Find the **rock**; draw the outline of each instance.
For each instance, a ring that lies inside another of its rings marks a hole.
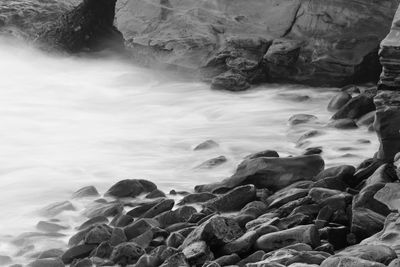
[[[216,141],[210,140],[208,140],[198,145],[194,148],[195,151],[200,150],[212,149],[213,148],[219,147],[218,143],[214,142]]]
[[[202,241],[198,241],[198,242],[193,243],[183,249],[182,252],[190,265],[192,265],[199,266],[203,264],[207,261],[210,261],[214,259],[213,255],[210,251],[209,247],[207,246],[206,242]]]
[[[41,231],[53,233],[68,229],[68,228],[69,227],[58,224],[50,222],[44,221],[39,221],[37,225],[36,226],[37,229]]]
[[[354,120],[346,118],[342,119],[335,120],[333,121],[328,124],[329,127],[333,127],[339,129],[353,129],[358,128],[358,127]]]
[[[50,250],[43,251],[39,254],[37,258],[39,259],[52,258],[57,258],[61,257],[64,252],[62,250],[58,249],[48,249]]]
[[[156,221],[152,219],[146,219],[142,218],[133,222],[133,223],[123,228],[124,230],[125,235],[128,240],[130,240],[138,236],[148,230],[155,227],[159,227],[159,223]]]
[[[373,124],[374,123],[376,111],[372,111],[368,113],[362,116],[362,117],[358,119],[357,124],[359,126],[369,126]]]
[[[384,267],[385,265],[376,262],[360,259],[361,258],[351,257],[342,256],[340,257],[330,257],[323,262],[320,266],[323,267]]]
[[[352,217],[351,232],[355,234],[359,239],[363,239],[368,237],[382,230],[385,219],[385,217],[369,209],[361,208],[357,208],[352,210]]]
[[[357,245],[348,247],[336,254],[336,256],[340,256],[355,257],[370,261],[377,262],[387,265],[393,260],[397,258],[396,252],[389,247],[380,245]]]
[[[93,265],[92,261],[90,259],[86,258],[87,259],[78,260],[74,261],[71,265],[71,267],[92,267]]]
[[[393,182],[398,181],[398,179],[395,168],[392,164],[382,164],[365,182],[365,186],[367,186],[380,183],[389,183]]]
[[[267,188],[275,191],[283,188],[297,181],[307,179],[311,179],[324,169],[324,162],[320,156],[316,155],[312,155],[310,156],[306,156],[283,158],[260,158],[244,160],[238,167],[236,172],[233,176],[222,181],[212,184],[196,186],[195,189],[198,192],[206,192],[230,189],[243,184],[253,184],[258,188]]]
[[[55,23],[47,27],[39,33],[39,36],[36,41],[40,44],[44,44],[59,49],[74,53],[85,51],[97,51],[105,49],[109,49],[122,50],[124,46],[124,41],[122,35],[113,25],[115,10],[115,6],[116,0],[109,1],[105,0],[98,1],[96,0],[87,0],[58,18]]]
[[[75,209],[71,202],[67,201],[63,201],[65,202],[59,202],[51,204],[47,206],[40,211],[40,215],[48,217],[53,217],[59,214],[64,211],[74,211]]]
[[[116,227],[124,227],[128,225],[134,221],[134,218],[131,216],[126,214],[122,214],[120,215],[116,215],[110,224]]]
[[[131,180],[124,180],[120,181],[111,187],[106,193],[106,195],[113,196],[118,198],[131,197],[135,197],[141,194],[142,193],[148,193],[153,191],[157,189],[157,186],[149,181],[143,180],[129,179]]]
[[[191,73],[199,73],[208,80],[227,71],[241,71],[249,82],[264,81],[268,78],[272,80],[280,80],[319,85],[336,85],[345,84],[350,81],[377,80],[380,70],[376,52],[390,25],[398,2],[394,0],[385,0],[385,3],[355,1],[322,3],[316,0],[309,2],[285,0],[276,6],[276,2],[254,0],[250,3],[226,0],[217,2],[209,1],[186,1],[183,5],[181,1],[171,0],[167,2],[144,2],[118,1],[116,19],[117,27],[123,34],[130,52],[136,60],[150,66],[159,66],[186,70]],[[330,19],[338,16],[337,20]]]
[[[85,244],[99,244],[105,241],[107,241],[111,238],[112,228],[105,224],[100,224],[102,225],[96,225],[86,233],[85,238],[84,237]]]
[[[226,255],[221,257],[214,260],[214,262],[220,265],[221,266],[225,266],[234,265],[242,259],[236,254],[232,254],[230,255]]]
[[[299,243],[305,243],[311,245],[312,247],[316,247],[320,245],[320,241],[318,231],[314,225],[306,225],[302,226],[299,226],[289,229],[264,235],[258,238],[255,245],[256,249],[260,249],[267,252],[287,246],[292,244]]]
[[[181,247],[185,248],[191,244],[200,241],[205,241],[210,247],[212,251],[215,248],[219,248],[222,246],[235,240],[242,235],[242,231],[238,224],[237,224],[235,220],[226,217],[220,216],[213,216],[208,220],[203,223],[189,234],[186,238]]]
[[[136,263],[136,262],[145,252],[142,248],[135,243],[131,242],[128,242],[117,245],[113,250],[110,259],[115,263],[120,265],[123,266]]]
[[[259,261],[264,257],[265,253],[264,251],[260,250],[259,250],[238,262],[236,265],[242,267],[246,266],[247,263],[251,263]]]
[[[196,209],[190,206],[184,206],[179,208],[172,211],[166,211],[154,217],[154,219],[160,226],[161,227],[165,227],[175,225],[173,224],[183,223],[187,222],[191,216],[195,213],[196,213]]]
[[[206,192],[202,192],[204,193],[198,193],[190,194],[184,197],[180,201],[177,205],[181,205],[197,203],[202,203],[215,198],[218,197],[214,194],[213,194]]]
[[[400,266],[400,259],[396,259],[394,260],[387,266],[392,267],[396,267]]]
[[[135,218],[139,217],[145,213],[147,211],[164,200],[161,199],[157,199],[155,200],[150,202],[146,202],[142,203],[130,210],[127,214],[128,215]]]
[[[72,198],[80,198],[91,197],[95,197],[99,196],[99,194],[97,190],[94,186],[86,186],[88,187],[84,187],[78,190],[72,194]]]
[[[176,232],[172,232],[169,236],[166,241],[166,245],[169,247],[178,248],[183,242],[185,238],[182,234]]]
[[[239,72],[229,71],[226,72],[221,74],[213,78],[211,82],[211,88],[214,89],[233,91],[242,91],[246,90],[250,88],[250,84],[246,81],[246,77]]]
[[[370,209],[371,210],[386,217],[390,212],[386,205],[379,201],[374,198],[374,197],[385,185],[385,183],[375,183],[377,184],[372,184],[362,189],[359,193],[359,194],[354,197],[352,207],[353,209],[362,208]]]
[[[168,211],[172,209],[175,203],[174,200],[169,199],[165,199],[148,210],[143,214],[139,217],[142,218],[152,218],[159,214],[164,213],[162,212]]]
[[[266,150],[264,151],[263,151],[251,154],[245,157],[244,159],[253,159],[263,157],[279,157],[279,155],[276,151],[272,150]]]
[[[44,259],[38,259],[28,264],[28,267],[63,267],[65,266],[63,262],[60,258],[48,258]]]
[[[80,227],[79,225],[78,230],[82,230],[86,228],[91,226],[92,225],[97,224],[108,223],[108,221],[107,217],[103,216],[97,216],[85,221]]]
[[[321,148],[317,147],[310,147],[312,148],[307,148],[303,154],[304,155],[318,155],[322,153],[324,151]]]
[[[289,118],[289,124],[293,126],[294,125],[302,124],[312,122],[317,120],[318,119],[316,116],[308,114],[296,114]]]
[[[400,183],[386,183],[374,196],[374,198],[381,203],[382,203],[387,206],[390,210],[394,211],[398,211],[400,208]]]
[[[244,255],[248,254],[251,250],[253,246],[258,238],[260,236],[258,231],[254,230],[252,231],[248,231],[240,237],[237,239],[224,245],[221,250],[221,251],[223,255],[232,254]]]
[[[116,246],[127,241],[128,241],[124,231],[122,228],[115,227],[112,231],[112,233],[109,241],[111,246]]]
[[[330,111],[333,112],[338,110],[344,106],[347,102],[351,100],[352,96],[349,93],[345,92],[340,92],[334,96],[330,101],[327,108],[329,112]]]
[[[147,193],[146,198],[150,199],[159,198],[164,198],[166,197],[165,193],[158,189],[157,189],[155,190],[154,190],[148,194]]]
[[[375,106],[373,100],[373,95],[365,94],[360,94],[349,101],[331,117],[335,120],[342,119],[358,119],[364,115],[370,112],[375,110]]]
[[[290,188],[290,189],[285,188],[278,191],[267,199],[267,200],[269,204],[269,208],[278,208],[288,203],[304,197],[308,195],[309,191],[309,189],[294,188]]]
[[[86,208],[82,214],[89,218],[100,217],[107,217],[119,215],[121,214],[123,210],[123,206],[122,204],[117,202],[115,203],[102,203],[96,202],[86,207]]]
[[[159,267],[190,267],[190,266],[187,262],[184,254],[180,252],[179,252],[166,259],[165,262]]]
[[[68,264],[72,263],[74,259],[81,259],[89,256],[92,251],[96,248],[96,245],[89,245],[85,244],[83,245],[79,245],[72,247],[65,252],[62,256],[61,259],[64,263],[64,264]]]
[[[252,185],[245,185],[243,186],[237,187],[233,189],[227,193],[210,200],[204,203],[203,206],[204,208],[209,209],[216,211],[223,212],[227,212],[240,210],[242,208],[248,203],[256,199],[256,188]]]
[[[208,169],[216,167],[220,165],[221,165],[227,161],[227,158],[224,156],[218,156],[220,157],[213,158],[204,162],[195,168],[204,169]]]
[[[400,92],[396,91],[380,91],[377,95],[374,100],[376,107],[376,116],[374,124],[374,128],[377,133],[380,143],[380,147],[377,156],[378,159],[391,163],[393,160],[396,153],[400,152]]]

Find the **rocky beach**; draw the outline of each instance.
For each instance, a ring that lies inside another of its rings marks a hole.
[[[0,93],[2,122],[5,129],[2,155],[4,168],[0,169],[3,208],[0,220],[0,266],[58,267],[123,266],[150,267],[314,267],[367,267],[400,266],[400,214],[400,73],[399,0],[393,0],[314,0],[207,0],[201,1],[183,0],[46,0],[34,1],[12,0],[0,2],[0,41],[2,62],[0,79],[5,86]],[[27,82],[22,87],[13,81],[24,78]],[[21,132],[31,133],[34,137],[28,139]]]

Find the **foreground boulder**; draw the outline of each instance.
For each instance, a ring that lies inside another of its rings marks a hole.
[[[36,41],[40,44],[42,44],[72,53],[84,51],[99,51],[107,48],[111,49],[122,50],[124,46],[124,41],[122,35],[113,25],[115,13],[115,8],[116,0],[84,0],[82,3],[70,11],[66,12],[59,20],[45,28],[39,35]]]
[[[262,157],[253,159],[244,160],[238,167],[235,174],[231,177],[216,183],[196,186],[195,191],[202,192],[221,191],[228,190],[240,185],[247,184],[252,184],[259,188],[267,188],[274,191],[279,190],[295,182],[302,180],[311,180],[324,169],[324,162],[320,156],[316,155],[310,155],[308,156],[282,158],[266,158]]]

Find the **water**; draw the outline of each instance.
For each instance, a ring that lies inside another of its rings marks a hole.
[[[243,157],[250,153],[268,149],[275,149],[283,156],[301,154],[306,147],[323,146],[323,156],[328,166],[339,164],[357,164],[362,160],[373,155],[377,148],[376,136],[364,129],[340,131],[324,127],[331,115],[326,110],[327,103],[338,89],[308,88],[297,86],[265,85],[243,93],[233,93],[210,90],[207,84],[169,77],[165,74],[140,68],[118,59],[108,58],[91,59],[44,54],[24,45],[2,39],[0,43],[0,141],[0,255],[14,255],[18,249],[7,242],[11,237],[26,231],[33,231],[37,222],[41,219],[37,212],[42,207],[53,202],[69,199],[72,192],[85,185],[95,185],[102,193],[115,182],[127,178],[142,178],[154,181],[165,191],[172,189],[190,190],[197,184],[217,181],[232,174]],[[293,128],[288,125],[288,117],[298,113],[314,114],[319,118],[317,122]],[[228,160],[226,164],[211,170],[194,169],[205,160],[221,155],[227,156]],[[296,141],[305,131],[319,128],[324,134],[310,139],[310,143],[302,147],[296,147]],[[220,144],[220,148],[204,151],[193,151],[194,146],[211,138]],[[82,221],[78,214],[60,216],[62,220]],[[361,144],[359,139],[368,139],[371,143]]]

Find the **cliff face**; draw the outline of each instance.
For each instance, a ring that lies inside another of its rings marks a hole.
[[[223,73],[222,78],[239,76],[249,83],[254,83],[265,80],[272,81],[280,80],[314,84],[341,84],[377,77],[380,69],[376,55],[380,42],[387,33],[400,0],[325,0],[202,0],[119,0],[117,4],[116,25],[123,34],[134,56],[148,64],[171,66],[198,71],[203,77],[214,79]]]
[[[380,140],[380,148],[377,157],[382,160],[390,162],[392,161],[396,153],[400,152],[400,6],[394,18],[390,32],[382,42],[379,54],[381,63],[383,68],[380,81],[378,85],[379,93],[375,98],[375,102],[377,109],[374,126]]]

